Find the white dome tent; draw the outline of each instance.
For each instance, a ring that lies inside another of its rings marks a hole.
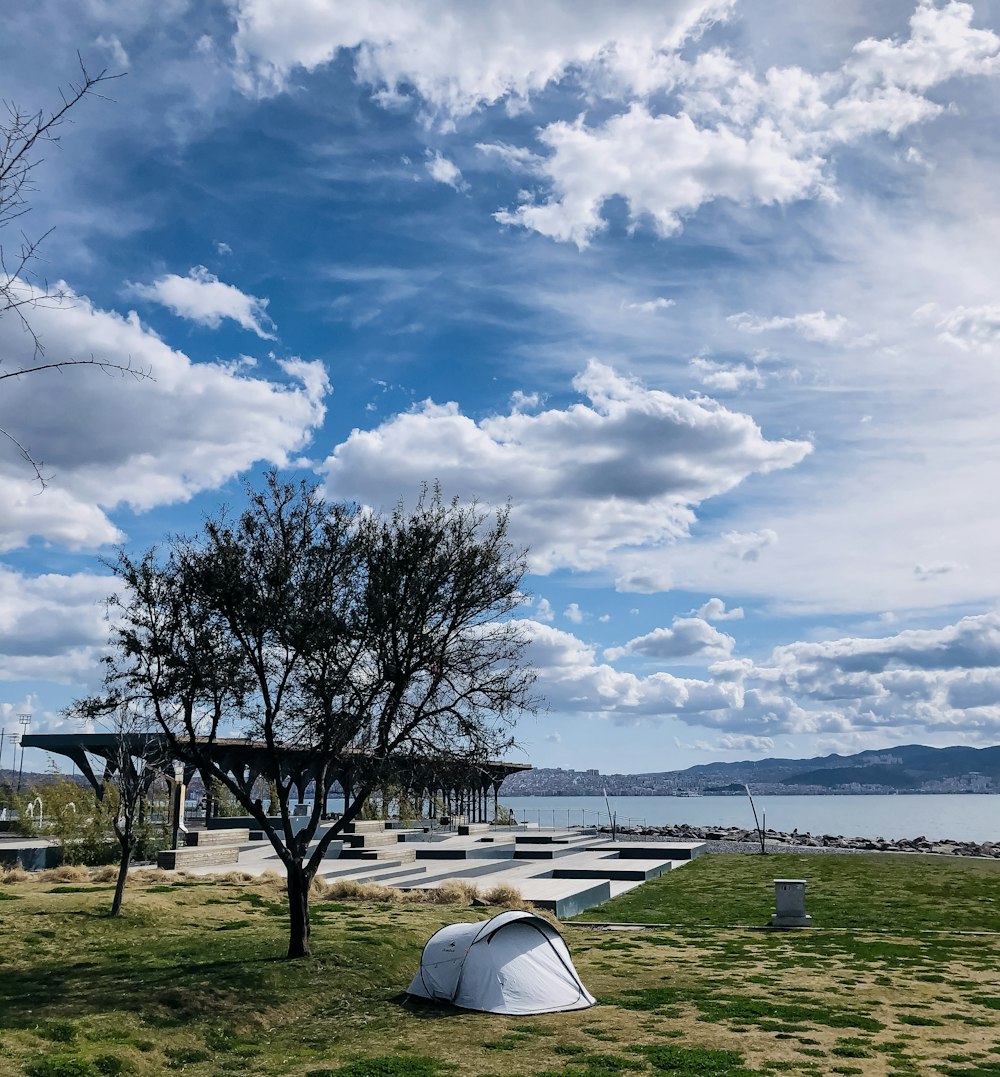
[[[436,932],[427,943],[422,954],[420,966],[407,991],[412,996],[447,1001],[460,1008],[512,1015],[536,1014],[589,1008],[596,1001],[582,984],[560,932],[545,919],[526,912],[510,910],[485,922],[450,924]]]

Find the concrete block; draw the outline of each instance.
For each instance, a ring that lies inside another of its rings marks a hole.
[[[237,845],[245,843],[250,840],[248,829],[238,828],[218,829],[198,831],[189,831],[186,836],[186,846],[191,847],[202,847],[224,845]]]
[[[805,890],[806,880],[777,879],[774,881],[775,891],[775,912],[770,919],[770,926],[782,928],[796,928],[812,926],[812,918],[806,912]]]

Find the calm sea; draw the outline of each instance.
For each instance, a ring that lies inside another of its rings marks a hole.
[[[975,794],[935,795],[872,795],[754,796],[758,814],[767,816],[762,825],[776,830],[893,839],[919,837],[979,841],[1000,841],[1000,795]],[[754,818],[747,797],[648,797],[610,797],[610,803],[619,825],[654,825],[679,824],[754,827]],[[519,821],[537,823],[542,826],[608,823],[608,814],[603,797],[501,797],[501,803],[513,810]]]

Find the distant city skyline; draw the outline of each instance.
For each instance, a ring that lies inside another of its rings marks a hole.
[[[284,5],[276,0],[67,5],[42,0],[7,12],[0,50],[0,98],[27,111],[55,109],[79,67],[127,74],[75,109],[32,174],[31,211],[0,231],[7,262],[22,238],[44,238],[29,286],[46,281],[66,298],[27,309],[47,362],[91,356],[150,372],[139,381],[81,368],[0,381],[0,427],[44,464],[44,492],[12,441],[0,445],[0,719],[5,755],[29,712],[32,733],[72,729],[60,711],[99,683],[114,544],[138,551],[197,525],[271,465],[320,484],[328,497],[389,509],[437,481],[445,494],[510,508],[514,540],[530,549],[522,618],[545,706],[519,723],[517,761],[608,773],[674,770],[709,761],[845,753],[903,743],[988,745],[1000,742],[1000,503],[1000,198],[994,178],[1000,147],[1000,0],[892,0],[803,6],[795,0],[575,0]],[[0,358],[6,371],[35,361],[31,338],[11,312],[0,318]]]

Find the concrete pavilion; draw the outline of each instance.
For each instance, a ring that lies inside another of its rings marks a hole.
[[[200,768],[191,758],[198,754],[235,777],[240,784],[250,788],[256,780],[290,779],[302,800],[309,786],[320,779],[320,767],[315,753],[304,747],[279,745],[272,748],[262,741],[232,738],[200,739],[189,758],[162,733],[25,734],[22,745],[69,758],[99,793],[105,776],[115,772],[125,749],[131,757],[146,759],[151,765],[150,783],[158,772],[169,779],[180,778],[185,786]],[[491,809],[496,814],[500,786],[509,774],[532,769],[529,765],[491,760],[476,761],[443,756],[433,759],[403,754],[383,760],[356,749],[345,749],[331,768],[331,780],[339,784],[349,802],[354,789],[375,778],[378,784],[390,784],[403,791],[426,817],[443,810],[448,815],[461,815],[473,822],[486,822]],[[92,762],[94,758],[104,761],[98,775]]]

